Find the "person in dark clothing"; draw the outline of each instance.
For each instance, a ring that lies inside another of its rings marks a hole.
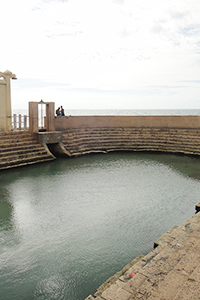
[[[58,107],[58,109],[56,111],[56,115],[59,116],[61,115],[60,107]]]
[[[64,109],[61,105],[61,116],[65,116]]]

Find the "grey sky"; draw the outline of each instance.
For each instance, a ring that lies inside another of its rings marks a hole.
[[[28,101],[52,101],[70,108],[168,108],[199,108],[200,87],[199,83],[200,73],[200,2],[195,0],[169,0],[165,1],[155,0],[143,0],[137,1],[127,0],[30,0],[6,0],[3,5],[1,22],[4,26],[1,31],[0,72],[8,69],[17,75],[18,81],[12,81],[12,107],[28,107]]]

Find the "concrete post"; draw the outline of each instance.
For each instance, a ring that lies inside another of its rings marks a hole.
[[[32,133],[37,133],[39,131],[38,124],[38,102],[29,102],[29,132]]]
[[[17,79],[15,74],[14,74],[8,70],[4,72],[0,72],[0,77],[4,78],[2,79],[0,79],[0,108],[1,106],[0,115],[0,129],[3,130],[11,130],[12,128],[12,122],[11,103],[11,98],[10,83],[10,79]]]
[[[55,131],[55,104],[54,102],[50,102],[46,104],[46,130],[47,132],[51,131]]]
[[[17,130],[17,115],[15,114],[12,116],[14,117],[13,120],[13,129],[16,130]]]
[[[39,131],[38,120],[38,102],[29,102],[29,130],[31,133],[35,133]],[[55,104],[54,102],[50,102],[48,103],[44,102],[42,103],[46,105],[46,114],[45,123],[46,131],[55,131]]]
[[[27,130],[27,115],[24,115],[24,130]]]
[[[21,114],[19,114],[19,130],[21,130],[22,126],[21,127],[22,121]]]

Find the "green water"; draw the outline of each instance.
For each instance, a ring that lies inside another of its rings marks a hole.
[[[102,283],[136,257],[141,254],[145,254],[153,249],[153,242],[174,225],[179,225],[194,214],[194,206],[200,201],[200,159],[193,157],[160,154],[118,153],[111,153],[86,156],[75,158],[57,160],[53,162],[0,173],[0,299],[4,300],[55,299],[82,300],[94,292]]]

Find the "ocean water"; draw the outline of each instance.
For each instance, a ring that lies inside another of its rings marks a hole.
[[[71,116],[88,115],[139,115],[200,115],[200,109],[160,109],[154,110],[156,109],[139,109],[141,110],[135,109],[118,109],[120,110],[112,109],[96,109],[98,110],[92,109],[66,109],[65,107],[65,114],[66,116],[73,115]],[[13,109],[13,114],[29,115],[28,114],[28,110],[26,109]],[[41,115],[41,111],[43,108],[43,110],[42,114],[46,115],[45,107],[41,108],[40,106],[39,109],[39,116]]]
[[[172,110],[174,109],[168,110],[151,110],[147,109],[139,110],[128,109],[118,110],[105,110],[107,109],[99,110],[93,110],[95,109],[88,110],[68,109],[70,110],[65,109],[65,115],[68,116],[81,116],[102,115],[115,115],[130,116],[145,115],[143,116],[150,115],[200,115],[200,109],[198,110],[193,109],[191,110]],[[44,116],[46,116],[46,107],[42,105],[38,105],[38,110],[39,126],[42,127],[44,126]],[[17,114],[17,124],[18,122],[18,117],[20,113],[22,116],[22,123],[23,121],[23,116],[26,115],[28,116],[28,110],[26,109],[13,109],[12,114]],[[27,123],[29,120],[28,118]]]

